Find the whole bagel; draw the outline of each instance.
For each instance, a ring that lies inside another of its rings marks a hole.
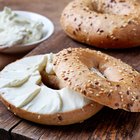
[[[11,111],[16,115],[24,119],[34,122],[42,124],[53,125],[65,125],[82,122],[95,114],[100,110],[101,110],[103,106],[88,99],[87,99],[74,91],[63,85],[63,89],[60,89],[59,83],[59,79],[55,75],[52,64],[53,56],[52,54],[47,54],[45,55],[40,55],[24,58],[8,65],[0,73],[0,98],[4,105]],[[56,87],[58,89],[53,89]]]
[[[114,109],[122,109],[133,112],[140,112],[140,85],[139,87],[140,79],[140,73],[139,73],[130,66],[119,60],[98,51],[88,49],[78,48],[69,48],[60,52],[55,56],[54,61],[54,66],[55,64],[54,70],[57,76],[63,84],[64,83],[72,89],[94,101],[103,105],[110,107]]]
[[[62,13],[61,19],[61,23],[62,27],[66,33],[68,35],[72,38],[80,42],[81,42],[94,46],[101,48],[126,48],[138,46],[140,45],[140,1],[138,0],[74,0],[68,4]]]

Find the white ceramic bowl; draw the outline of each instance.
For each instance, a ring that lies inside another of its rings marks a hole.
[[[26,17],[34,21],[40,21],[44,24],[43,31],[43,36],[40,40],[24,45],[17,45],[10,47],[8,47],[0,48],[0,52],[7,53],[20,53],[27,52],[31,50],[41,43],[42,42],[46,40],[47,38],[51,36],[54,31],[54,26],[52,22],[46,17],[36,13],[24,11],[13,11],[16,13],[24,17]]]

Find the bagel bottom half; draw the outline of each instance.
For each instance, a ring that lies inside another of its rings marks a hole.
[[[21,118],[37,123],[45,125],[67,125],[76,123],[80,123],[96,114],[100,109],[101,111],[102,106],[97,103],[93,102],[87,105],[80,109],[73,110],[68,112],[59,113],[51,114],[39,114],[31,112],[29,112],[23,109],[19,108],[16,107],[8,102],[3,98],[1,100],[4,105],[8,107],[8,110],[12,111],[13,113]]]
[[[36,123],[50,125],[65,125],[77,123],[81,122],[89,118],[98,112],[103,106],[88,99],[72,90],[67,87],[61,89],[53,89],[47,86],[52,85],[56,82],[56,88],[60,88],[56,81],[57,77],[55,75],[51,67],[50,73],[46,69],[51,66],[50,56],[53,56],[49,55],[43,55],[24,58],[9,65],[0,73],[0,83],[4,83],[0,85],[0,98],[3,104],[12,112],[16,115],[22,118]],[[55,94],[60,97],[54,99]],[[12,74],[14,76],[7,76]],[[31,93],[27,94],[30,90]],[[53,78],[47,78],[51,76]],[[61,101],[61,104],[57,103]],[[81,106],[78,104],[82,103]]]

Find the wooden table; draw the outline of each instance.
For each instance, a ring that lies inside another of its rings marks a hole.
[[[59,126],[49,126],[39,125],[19,118],[15,116],[4,107],[0,101],[0,140],[6,140],[10,139],[19,140],[29,140],[33,139],[38,140],[59,140],[57,139],[66,140],[140,140],[140,113],[131,113],[121,110],[113,110],[106,107],[101,111],[91,118],[84,122],[84,123],[58,127]],[[76,42],[67,37],[60,27],[59,22],[60,13],[64,7],[70,0],[61,0],[57,1],[47,0],[26,0],[22,1],[16,0],[4,0],[0,2],[0,9],[2,9],[4,5],[6,5],[18,10],[27,10],[40,13],[50,18],[54,22],[55,28],[55,33],[50,38],[28,54],[28,55],[32,55],[41,54],[52,52],[57,52],[63,48],[72,47],[86,47],[86,46]],[[122,60],[131,65],[139,71],[140,71],[140,48],[132,48],[134,49],[114,50],[100,50],[118,58],[122,59]]]

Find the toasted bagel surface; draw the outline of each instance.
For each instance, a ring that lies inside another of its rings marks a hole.
[[[125,48],[139,46],[140,44],[140,39],[139,41],[140,35],[140,4],[139,0],[122,0],[124,1],[116,0],[74,0],[68,4],[62,13],[61,19],[61,23],[62,27],[66,33],[68,35],[72,38],[80,42],[81,42],[98,47],[103,48]]]
[[[72,89],[85,96],[92,100],[104,105],[108,106],[114,109],[122,109],[133,112],[139,112],[140,110],[140,89],[139,85],[140,79],[140,73],[139,73],[130,66],[119,60],[98,51],[88,49],[78,48],[70,48],[63,50],[55,55],[54,62],[54,66],[55,64],[54,70],[57,76],[61,81],[63,83],[68,86]]]

